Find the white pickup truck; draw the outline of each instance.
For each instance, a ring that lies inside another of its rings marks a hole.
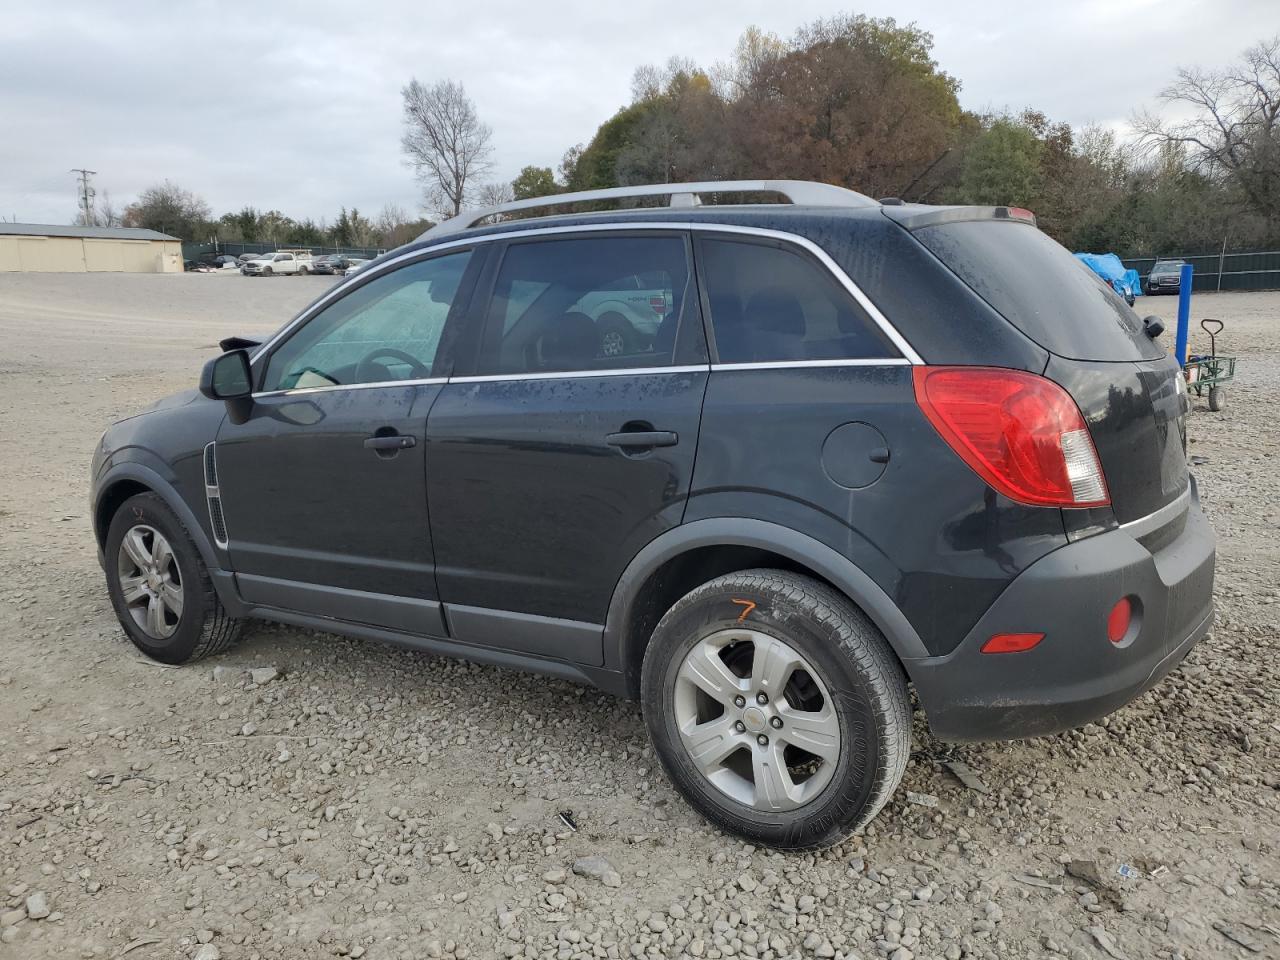
[[[245,262],[240,271],[247,276],[268,276],[280,274],[287,275],[307,274],[311,272],[312,253],[307,250],[278,250],[272,253],[266,253]]]

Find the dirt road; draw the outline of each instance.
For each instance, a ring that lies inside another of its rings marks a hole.
[[[257,279],[205,275],[0,275],[0,957],[170,958],[469,957],[1042,957],[1102,958],[1280,956],[1280,735],[1277,612],[1280,608],[1280,293],[1197,296],[1194,314],[1228,321],[1220,346],[1242,357],[1224,414],[1197,402],[1190,429],[1203,501],[1220,535],[1217,629],[1170,679],[1113,717],[1079,731],[1033,742],[955,747],[932,741],[919,719],[905,785],[865,834],[820,855],[785,856],[715,833],[673,793],[647,744],[638,707],[572,685],[279,626],[257,625],[233,651],[191,668],[169,669],[141,659],[116,626],[95,556],[86,503],[90,451],[106,423],[193,382],[218,337],[271,330],[332,282],[320,277]],[[1143,298],[1138,307],[1173,318],[1175,300]],[[981,781],[968,787],[944,764],[963,762]],[[256,683],[245,671],[270,666],[278,675]],[[936,799],[936,806],[908,801],[908,791]]]

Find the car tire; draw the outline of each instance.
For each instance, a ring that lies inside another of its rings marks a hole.
[[[714,825],[759,844],[798,850],[832,846],[871,820],[889,799],[904,774],[910,747],[911,711],[903,669],[880,632],[851,601],[827,585],[790,571],[758,569],[724,575],[699,587],[678,601],[658,623],[643,659],[640,691],[645,721],[663,767],[679,791]]]
[[[271,276],[274,272],[271,267],[264,267],[261,273],[264,276]]]
[[[112,517],[104,546],[109,597],[123,629],[135,646],[152,659],[169,664],[194,662],[227,649],[240,637],[243,622],[230,616],[217,596],[209,572],[186,527],[162,498],[153,493],[141,493],[125,501]],[[180,601],[174,611],[174,586]],[[143,555],[150,557],[150,575]]]
[[[608,312],[601,315],[597,322],[600,341],[599,348],[602,357],[619,357],[635,351],[637,338],[635,329],[627,319],[617,312]]]

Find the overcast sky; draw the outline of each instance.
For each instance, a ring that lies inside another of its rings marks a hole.
[[[77,212],[75,166],[97,170],[94,184],[121,208],[147,186],[167,178],[205,197],[216,215],[247,205],[332,221],[342,204],[375,215],[388,201],[418,212],[422,196],[400,154],[401,86],[410,78],[460,80],[494,132],[494,179],[508,180],[526,163],[555,168],[567,147],[589,139],[599,124],[627,102],[633,68],[679,55],[708,66],[729,56],[742,29],[751,23],[784,36],[817,17],[848,10],[916,22],[935,35],[934,58],[961,82],[960,103],[970,109],[1035,106],[1056,120],[1123,126],[1135,106],[1151,105],[1178,65],[1221,65],[1280,28],[1278,0],[1074,0],[1070,2],[935,0],[868,0],[856,6],[824,0],[691,0],[440,2],[239,0],[108,3],[59,1],[6,3],[0,23],[0,218],[66,224]]]

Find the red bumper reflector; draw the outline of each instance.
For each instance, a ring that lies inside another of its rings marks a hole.
[[[1044,639],[1045,633],[1007,633],[994,635],[981,646],[981,653],[1011,653],[1022,652],[1032,649]]]
[[[1132,604],[1128,597],[1119,600],[1109,613],[1107,623],[1107,632],[1108,638],[1114,645],[1123,641],[1129,630],[1132,616]]]

